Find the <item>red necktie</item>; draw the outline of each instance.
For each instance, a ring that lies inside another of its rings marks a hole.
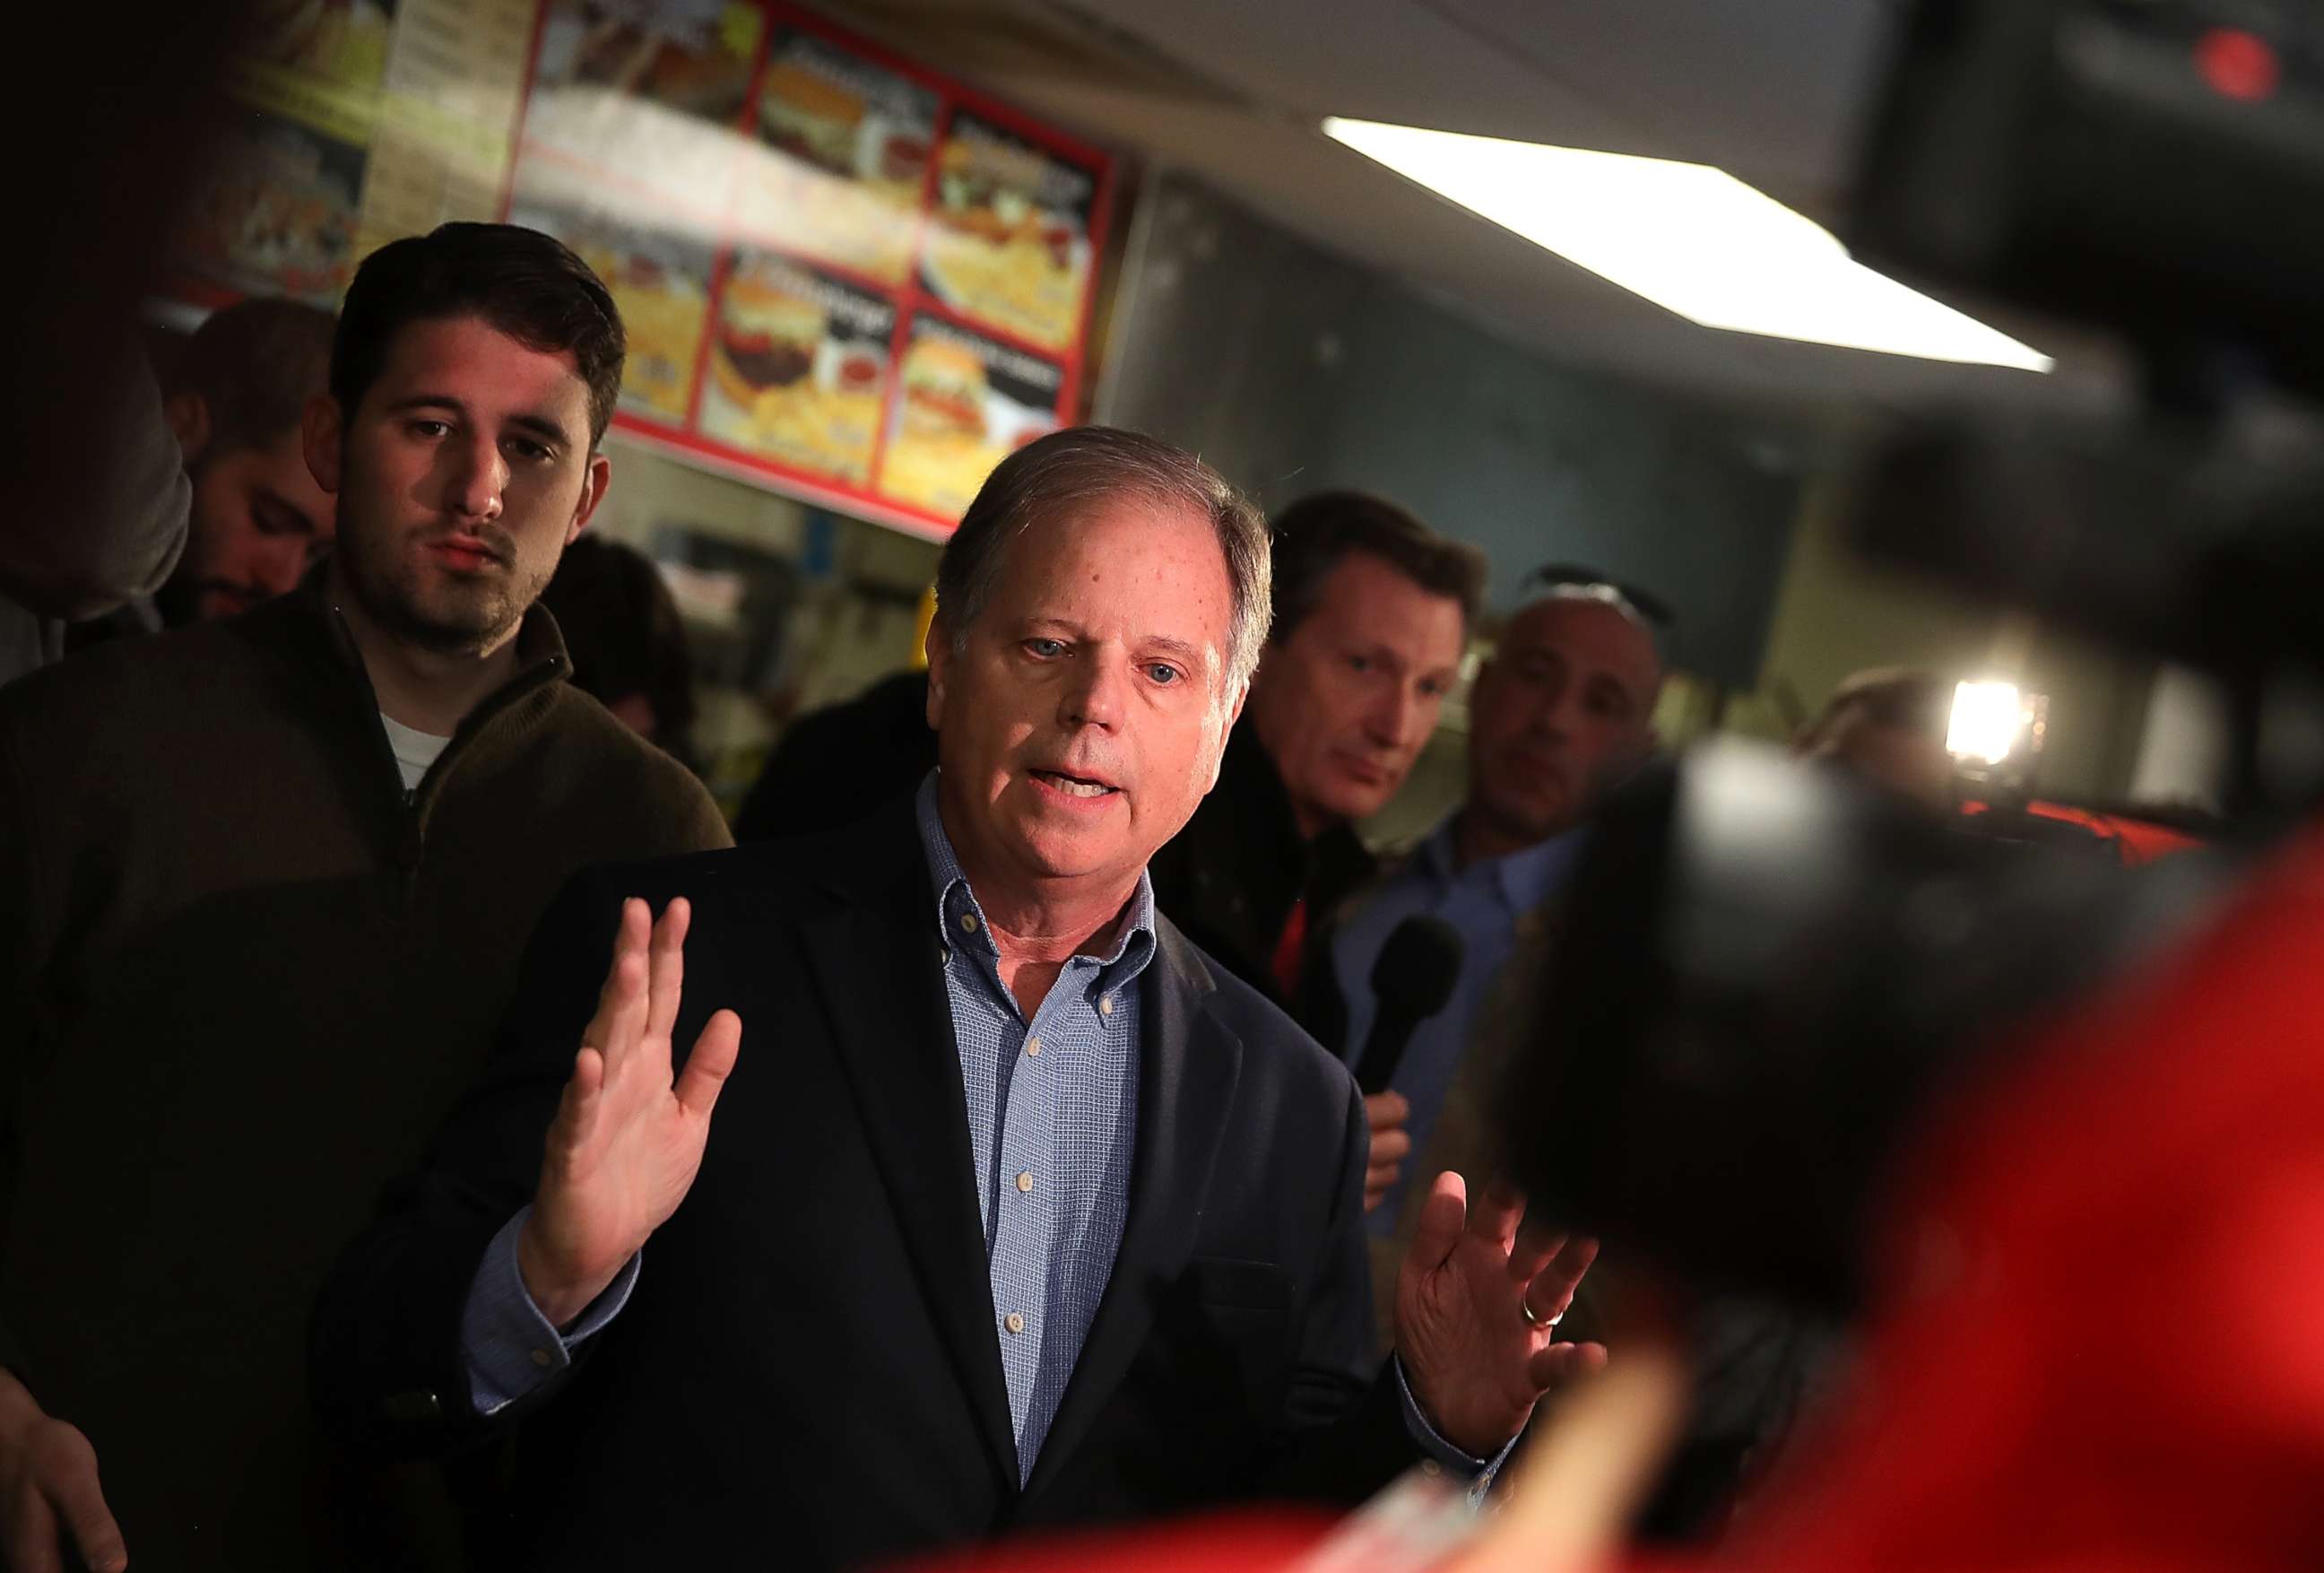
[[[1296,998],[1302,973],[1307,916],[1304,895],[1296,900],[1274,953],[1270,969],[1286,1004]]]

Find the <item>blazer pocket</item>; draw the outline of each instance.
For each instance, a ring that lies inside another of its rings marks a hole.
[[[1187,1262],[1183,1282],[1193,1299],[1206,1305],[1261,1309],[1287,1309],[1292,1303],[1292,1283],[1286,1271],[1274,1263],[1218,1257],[1194,1257]]]

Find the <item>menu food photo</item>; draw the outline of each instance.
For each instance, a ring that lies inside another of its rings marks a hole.
[[[261,0],[257,44],[232,84],[240,105],[226,153],[192,199],[175,293],[201,307],[251,294],[287,294],[334,305],[369,248],[451,217],[503,217],[559,236],[605,281],[628,327],[630,352],[614,420],[637,440],[815,503],[933,535],[949,530],[992,467],[1018,445],[1080,417],[1088,325],[1114,173],[1107,155],[781,0]]]

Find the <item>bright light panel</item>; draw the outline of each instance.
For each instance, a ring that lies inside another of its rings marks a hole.
[[[1977,760],[1989,765],[2000,763],[2011,752],[2025,716],[2018,687],[2007,682],[1963,682],[1958,683],[1948,731],[1947,751],[1958,758]]]
[[[1855,263],[1833,234],[1720,170],[1700,165],[1333,117],[1323,122],[1325,134],[1481,216],[1687,319],[1707,327],[1938,360],[2050,371],[2053,360],[1955,310]]]

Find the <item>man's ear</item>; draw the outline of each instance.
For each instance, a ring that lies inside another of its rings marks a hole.
[[[322,490],[336,496],[341,489],[344,452],[344,423],[337,399],[325,392],[310,397],[302,412],[301,430],[302,448],[309,472]]]
[[[927,662],[928,681],[926,706],[926,721],[932,730],[938,729],[952,654],[950,636],[941,614],[929,623],[922,648]]]
[[[163,403],[164,418],[180,445],[183,463],[190,468],[208,446],[213,434],[210,416],[206,401],[198,392],[185,391],[170,395]]]
[[[565,539],[568,546],[587,525],[609,489],[611,471],[610,460],[602,453],[592,454],[585,479],[584,488]]]

